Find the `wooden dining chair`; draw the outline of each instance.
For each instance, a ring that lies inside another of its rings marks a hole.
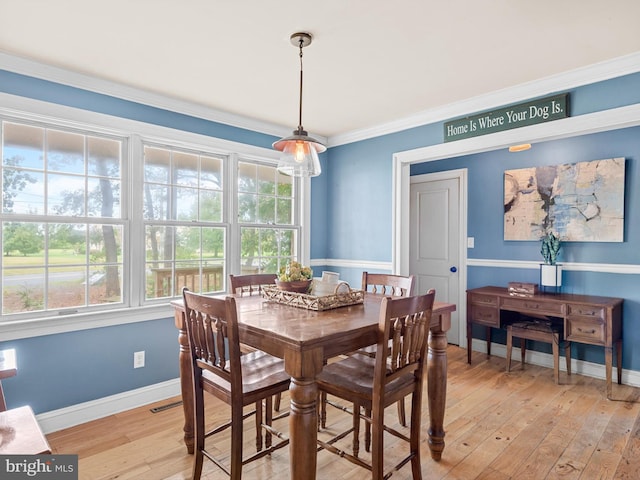
[[[252,295],[256,294],[260,295],[262,292],[262,287],[266,285],[274,285],[278,275],[274,273],[263,273],[261,274],[235,275],[229,275],[230,287],[230,293],[244,295]]]
[[[235,297],[213,298],[190,292],[186,287],[183,292],[186,325],[192,364],[194,409],[195,441],[193,471],[193,479],[200,479],[204,457],[208,458],[234,480],[241,479],[242,466],[287,445],[290,441],[272,427],[272,421],[283,416],[273,417],[271,396],[289,389],[290,377],[285,371],[282,360],[260,351],[241,355]],[[205,425],[204,392],[208,392],[231,407],[231,420],[206,432]],[[231,427],[230,467],[205,449],[205,439]],[[243,457],[243,419],[255,414],[256,440],[256,454]],[[272,435],[278,436],[281,440],[272,445]],[[244,407],[254,405],[253,411],[244,412]],[[265,433],[263,447],[263,429]]]
[[[374,480],[386,478],[410,461],[414,480],[422,478],[420,460],[422,401],[423,379],[425,368],[428,336],[435,295],[435,291],[431,290],[425,295],[395,298],[386,297],[382,300],[380,314],[375,358],[362,355],[349,356],[341,360],[328,364],[316,378],[320,391],[353,403],[353,423],[351,428],[327,441],[318,440],[319,446],[371,471]],[[384,424],[384,409],[409,395],[411,396],[411,411],[409,437]],[[385,431],[409,443],[409,453],[394,467],[385,471],[383,435]],[[371,426],[371,464],[359,457],[359,435],[361,419]],[[352,454],[336,447],[334,443],[353,432]],[[360,415],[361,407],[371,412],[370,416]]]
[[[362,277],[362,290],[377,294],[393,296],[399,296],[403,297],[412,295],[415,287],[415,275],[406,276],[389,274],[384,274],[363,272]]]
[[[369,273],[365,271],[362,275],[362,290],[369,293],[391,296],[405,297],[413,295],[415,284],[415,279],[414,275],[406,276],[387,274]],[[407,427],[405,406],[404,401],[400,400],[397,405],[399,422],[403,427]],[[320,424],[323,429],[326,425],[326,397],[321,394]],[[375,356],[375,346],[370,346],[352,353],[367,355],[371,357]],[[370,412],[364,412],[369,416]]]
[[[235,275],[229,274],[229,292],[241,296],[262,295],[262,288],[266,285],[274,285],[278,275],[274,273],[262,273],[260,274]],[[273,406],[275,411],[279,411],[281,403],[281,394],[278,392],[273,401]],[[241,349],[243,353],[250,352],[256,350],[251,347],[245,345],[241,345]]]

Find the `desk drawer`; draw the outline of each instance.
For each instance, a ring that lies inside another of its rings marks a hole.
[[[596,318],[588,318],[584,317],[568,316],[566,320],[565,336],[566,340],[597,345],[606,345],[606,324],[604,319]]]
[[[474,293],[469,295],[469,302],[473,304],[483,305],[487,305],[497,307],[498,305],[498,297],[495,295],[491,295]]]
[[[605,309],[601,307],[589,305],[575,304],[567,304],[567,315],[572,316],[578,316],[591,318],[604,319],[605,317]]]
[[[564,317],[565,308],[565,304],[560,302],[539,301],[534,298],[511,298],[503,297],[501,309],[516,311],[524,314],[533,313],[560,317]]]
[[[474,323],[482,324],[488,326],[499,328],[500,326],[500,317],[499,310],[488,306],[484,306],[473,304],[470,306],[471,312],[471,318]]]

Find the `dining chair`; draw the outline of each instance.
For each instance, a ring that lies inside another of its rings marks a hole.
[[[362,285],[361,289],[366,292],[383,295],[403,297],[412,296],[415,286],[415,275],[406,276],[387,274],[369,273],[365,271],[362,275]],[[326,425],[326,395],[321,395],[320,406],[320,424],[323,429]],[[407,426],[404,401],[400,400],[397,405],[399,422],[403,427]],[[369,346],[352,353],[367,355],[371,357],[375,355],[375,346]],[[369,416],[369,411],[365,413]]]
[[[229,292],[241,296],[262,295],[262,286],[269,285],[274,285],[278,275],[274,273],[262,273],[260,274],[235,275],[229,274]],[[275,411],[279,411],[281,403],[281,395],[279,392],[273,400],[273,406]],[[254,351],[255,349],[242,344],[241,349],[243,353]]]
[[[412,296],[415,286],[415,275],[406,276],[389,274],[369,273],[365,271],[362,275],[362,290],[377,294],[396,296]]]
[[[256,294],[260,295],[262,292],[262,287],[265,285],[274,285],[278,275],[274,273],[263,273],[261,274],[235,275],[229,275],[230,287],[230,293],[244,295],[251,295]]]
[[[272,417],[272,396],[289,389],[290,377],[284,370],[283,361],[261,351],[241,355],[239,337],[236,302],[234,297],[218,298],[209,297],[191,292],[185,287],[183,293],[185,316],[192,365],[194,409],[195,441],[193,471],[192,479],[196,480],[201,476],[204,457],[208,458],[234,480],[240,479],[243,465],[269,454],[274,451],[287,445],[290,440],[272,427],[272,421],[288,414]],[[231,420],[205,432],[204,392],[211,394],[231,407]],[[231,433],[230,462],[224,463],[205,448],[205,439],[229,428]],[[243,457],[243,420],[255,414],[256,442],[256,453]],[[245,406],[254,405],[253,411],[244,412]],[[273,434],[281,440],[272,445]],[[263,419],[263,401],[266,406]],[[263,429],[265,433],[263,447]]]
[[[326,441],[318,440],[319,446],[371,471],[374,480],[386,478],[410,461],[414,480],[422,478],[420,460],[421,428],[423,379],[425,368],[428,336],[435,295],[435,291],[431,290],[423,295],[404,297],[386,297],[382,299],[375,358],[364,355],[356,355],[328,364],[317,377],[318,388],[323,392],[352,403],[353,422],[351,428]],[[410,431],[408,437],[384,423],[384,409],[409,395],[411,399]],[[385,431],[409,443],[409,453],[399,463],[385,472],[383,435]],[[359,458],[359,435],[361,419],[371,427],[371,463]],[[352,454],[335,447],[336,442],[353,432]],[[360,415],[362,406],[371,415]]]

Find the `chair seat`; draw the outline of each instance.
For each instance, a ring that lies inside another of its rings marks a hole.
[[[284,370],[284,364],[282,360],[278,358],[261,351],[254,351],[240,357],[242,372],[243,394],[244,405],[248,405],[254,402],[256,396],[263,396],[265,391],[286,391],[290,382],[290,377]],[[202,373],[203,384],[204,388],[211,387],[217,391],[227,393],[231,391],[231,386],[229,382],[218,376],[204,369]]]
[[[374,380],[375,358],[371,358],[365,355],[355,354],[342,360],[327,365],[317,377],[316,381],[321,389],[331,394],[338,391],[343,398],[348,391],[350,398],[358,398],[363,406],[370,406]],[[415,380],[413,374],[406,374],[390,382],[387,387],[391,391],[402,391],[405,386],[411,386]]]
[[[0,454],[5,455],[21,455],[48,454],[52,452],[45,436],[39,426],[36,418],[30,406],[21,407],[7,410],[0,413]]]

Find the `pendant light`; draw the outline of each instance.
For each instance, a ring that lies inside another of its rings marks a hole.
[[[303,48],[311,44],[312,36],[308,33],[300,32],[291,35],[290,40],[293,45],[299,48],[300,68],[299,109],[299,119],[297,129],[293,131],[293,135],[281,139],[273,143],[273,148],[278,151],[282,152],[277,168],[278,171],[289,176],[300,177],[311,177],[320,175],[321,171],[320,161],[318,155],[326,150],[326,146],[321,143],[317,140],[309,136],[302,126],[302,105],[303,71],[302,64]]]

